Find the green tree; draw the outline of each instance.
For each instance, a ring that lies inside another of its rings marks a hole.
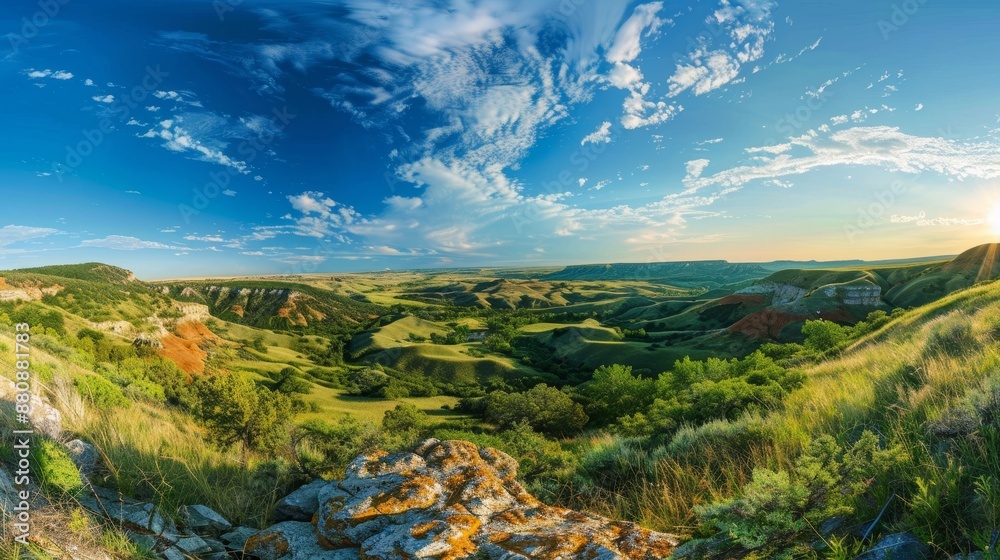
[[[564,436],[578,432],[587,424],[588,417],[582,406],[565,393],[554,387],[550,387],[542,383],[523,393],[508,393],[500,391],[489,394],[486,398],[485,418],[504,428],[511,428],[522,422],[526,422],[537,431],[554,436]]]
[[[348,383],[348,394],[352,395],[367,396],[383,396],[383,388],[389,384],[390,378],[382,369],[380,364],[375,364],[374,366],[361,369],[353,370],[347,375]]]
[[[301,394],[305,395],[310,393],[312,387],[310,383],[300,375],[300,373],[295,367],[285,367],[277,374],[272,377],[272,381],[266,384],[270,389],[276,392],[287,395]]]
[[[243,375],[232,374],[202,379],[195,384],[198,397],[197,416],[206,428],[210,439],[221,446],[226,447],[239,443],[245,463],[249,452],[270,452],[281,444],[286,435],[286,427],[291,415],[291,402],[285,395],[277,394],[256,385]]]
[[[813,350],[824,352],[837,347],[847,341],[849,333],[849,329],[832,322],[823,320],[807,321],[800,330],[805,337],[804,345]]]
[[[650,405],[654,396],[654,380],[641,378],[632,374],[632,367],[616,364],[597,368],[591,380],[583,386],[581,392],[592,401],[587,408],[589,416],[596,421],[604,424],[614,422],[620,417],[642,411]]]

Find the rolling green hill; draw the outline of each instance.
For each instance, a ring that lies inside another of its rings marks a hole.
[[[179,301],[202,303],[207,305],[212,315],[227,321],[261,328],[301,333],[333,335],[352,334],[361,330],[387,312],[385,308],[375,304],[361,301],[303,284],[275,281],[227,281],[223,282],[189,282],[181,284],[171,283],[165,285],[170,295]]]

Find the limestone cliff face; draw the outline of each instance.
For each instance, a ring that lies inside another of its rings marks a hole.
[[[771,303],[775,305],[779,304],[794,303],[807,295],[807,290],[796,286],[772,282],[761,282],[737,291],[736,294],[760,294],[772,297]]]
[[[876,285],[843,285],[839,286],[830,286],[824,289],[824,293],[830,297],[839,297],[845,305],[850,305],[870,307],[877,307],[884,305],[882,298],[881,288]]]
[[[413,453],[378,453],[359,457],[351,464],[343,481],[312,483],[285,499],[280,509],[296,513],[289,518],[305,519],[311,514],[312,522],[287,520],[261,532],[247,541],[247,551],[264,560],[343,559],[399,560],[421,558],[452,560],[470,557],[498,559],[599,559],[656,560],[667,557],[678,543],[675,536],[648,531],[632,523],[616,521],[589,514],[543,505],[516,481],[517,462],[509,456],[492,448],[480,448],[470,442],[430,440],[421,443]]]

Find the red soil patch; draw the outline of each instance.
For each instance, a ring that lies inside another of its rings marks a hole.
[[[782,329],[790,323],[806,319],[801,315],[782,312],[772,309],[765,309],[746,316],[729,327],[728,331],[732,333],[742,333],[757,339],[777,339]]]
[[[754,306],[764,304],[765,300],[764,296],[760,294],[733,294],[717,300],[716,304],[720,305],[737,304],[742,304],[748,306]]]
[[[186,321],[178,325],[174,334],[169,334],[160,339],[163,347],[158,354],[172,361],[183,371],[188,374],[200,374],[204,372],[204,361],[208,354],[204,350],[222,341],[200,321]]]
[[[840,308],[822,311],[819,315],[819,317],[827,321],[835,322],[841,324],[853,324],[858,320],[850,314],[847,310]]]
[[[231,311],[242,318],[244,315],[244,308],[240,305],[236,304],[231,307]]]

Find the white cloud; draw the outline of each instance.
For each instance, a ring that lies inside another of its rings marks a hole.
[[[84,85],[87,86],[91,87],[95,87],[97,85],[89,78],[84,81]]]
[[[758,157],[754,163],[725,169],[713,175],[700,177],[688,183],[691,188],[698,189],[711,186],[738,187],[755,180],[778,179],[806,173],[815,169],[842,165],[877,167],[888,171],[912,174],[933,172],[959,180],[970,178],[993,179],[1000,177],[1000,141],[980,142],[962,142],[936,137],[922,137],[905,134],[895,127],[878,126],[874,127],[857,127],[835,131],[828,135],[807,134],[791,139],[787,145],[746,149],[750,153],[767,152],[778,154],[773,157]],[[801,155],[792,156],[789,152],[795,147]]]
[[[201,103],[192,92],[184,91],[179,92],[175,91],[167,91],[157,90],[152,94],[158,99],[172,101],[185,104],[196,107],[202,107]]]
[[[0,228],[0,247],[4,247],[16,243],[33,239],[42,238],[62,233],[61,231],[51,228],[27,226],[15,225],[7,225]]]
[[[199,235],[185,235],[184,240],[206,242],[222,243],[229,241],[217,235],[197,236]]]
[[[208,137],[196,137],[192,130],[202,131],[207,127],[198,125],[197,120],[191,130],[182,125],[185,119],[191,117],[176,117],[172,119],[165,119],[159,123],[159,129],[151,128],[139,137],[150,138],[163,140],[163,146],[168,150],[181,153],[193,153],[196,160],[222,165],[230,168],[241,174],[249,174],[250,170],[245,162],[232,158],[224,153],[225,143]]]
[[[71,80],[75,75],[65,70],[58,70],[54,71],[49,69],[41,70],[36,70],[32,68],[24,71],[27,76],[32,79],[40,79],[47,78],[59,80]]]
[[[702,95],[723,86],[737,77],[740,70],[740,63],[725,51],[718,50],[710,52],[704,52],[690,64],[678,65],[674,74],[668,79],[670,96],[674,97],[691,88],[695,95]]]
[[[707,159],[698,159],[696,160],[688,161],[686,164],[686,176],[685,181],[695,179],[701,176],[705,168],[709,165],[710,161]]]
[[[606,121],[600,125],[596,131],[584,137],[581,141],[581,146],[590,143],[610,143],[611,139],[610,135],[611,123]]]
[[[236,196],[237,192],[231,189],[227,189],[223,191],[222,192],[223,195],[232,197]]]
[[[943,226],[947,227],[956,226],[971,226],[984,224],[986,220],[980,219],[956,218],[950,218],[940,217],[927,219],[925,212],[921,211],[916,215],[909,216],[903,215],[893,215],[889,218],[891,223],[898,224],[914,223],[917,227],[926,227]]]
[[[607,80],[615,87],[621,89],[629,89],[641,87],[643,76],[640,70],[628,64],[620,63],[616,63],[608,75]]]
[[[917,111],[921,111],[924,107],[925,106],[921,103],[918,103],[914,110]]]
[[[126,190],[125,193],[128,194],[140,195],[141,193],[140,191],[134,190]]]
[[[103,96],[93,96],[92,98],[93,100],[101,103],[105,103],[109,104],[115,102],[115,97],[111,94]]]
[[[648,35],[656,32],[663,22],[655,16],[662,8],[662,2],[654,2],[638,6],[630,17],[618,30],[611,46],[605,54],[606,60],[612,63],[624,63],[633,61],[641,52],[640,40],[644,32]]]
[[[578,184],[581,188],[585,185],[588,180],[587,178],[579,178],[578,180]]]
[[[132,236],[111,235],[98,239],[88,239],[81,242],[81,247],[86,247],[103,248],[117,250],[167,249],[172,250],[190,250],[185,247],[176,247],[152,241],[145,241]]]

